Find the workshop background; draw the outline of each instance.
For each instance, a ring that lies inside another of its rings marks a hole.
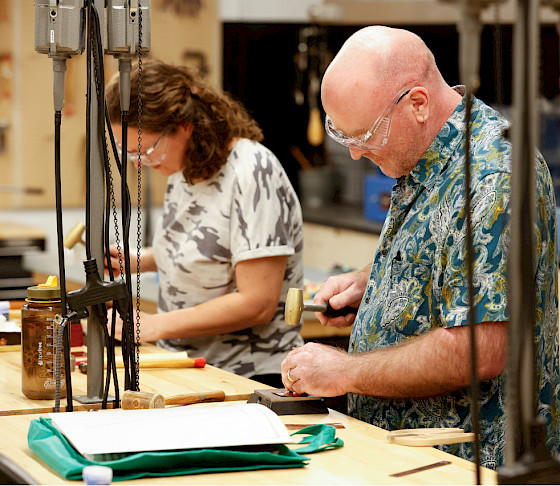
[[[380,24],[403,27],[418,33],[434,53],[439,67],[449,84],[459,84],[457,22],[461,13],[455,2],[429,0],[152,0],[151,55],[168,62],[196,65],[211,83],[228,91],[244,103],[264,130],[264,143],[279,157],[303,203],[307,297],[311,297],[316,284],[331,273],[355,269],[372,259],[388,204],[388,196],[394,181],[380,173],[368,160],[352,161],[346,148],[333,143],[323,134],[319,82],[326,67],[348,36],[365,25]],[[21,297],[36,273],[56,272],[56,232],[54,166],[54,129],[52,99],[52,64],[47,57],[34,52],[34,1],[0,0],[0,300]],[[62,185],[63,221],[65,231],[85,218],[85,106],[86,76],[85,55],[68,60],[62,128]],[[481,16],[485,23],[481,41],[481,86],[476,95],[508,116],[511,102],[513,0],[486,9]],[[558,12],[548,7],[541,7],[540,147],[550,167],[560,201],[560,129]],[[142,244],[149,245],[153,223],[160,213],[166,179],[154,171],[142,171]],[[67,266],[81,268],[83,248],[68,250]],[[116,71],[116,60],[106,55],[106,80]],[[137,173],[129,170],[130,191],[135,194]],[[149,293],[150,279],[145,287]],[[157,287],[157,275],[152,282]]]

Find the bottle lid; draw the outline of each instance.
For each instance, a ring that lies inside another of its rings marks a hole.
[[[27,297],[31,299],[40,300],[45,300],[60,299],[60,295],[61,293],[60,288],[57,283],[57,276],[48,276],[47,282],[34,286],[27,288]]]
[[[82,469],[82,477],[85,484],[90,485],[110,485],[113,477],[113,471],[110,467],[106,466],[96,465],[92,465],[86,466]]]

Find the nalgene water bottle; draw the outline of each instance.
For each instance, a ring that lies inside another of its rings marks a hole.
[[[55,399],[56,378],[55,373],[58,325],[55,317],[61,314],[60,289],[55,276],[50,276],[46,283],[28,287],[26,303],[21,307],[22,317],[22,340],[22,391],[29,399]],[[61,397],[66,396],[63,354],[61,356]]]

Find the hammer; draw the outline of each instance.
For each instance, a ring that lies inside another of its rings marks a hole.
[[[142,409],[163,408],[167,405],[174,405],[179,404],[183,405],[203,402],[220,401],[225,401],[225,393],[222,391],[214,391],[203,393],[190,393],[173,396],[165,398],[162,395],[153,393],[127,390],[123,393],[121,404],[123,410]]]
[[[320,312],[329,317],[333,317],[344,316],[350,313],[357,313],[357,308],[346,306],[340,309],[333,309],[328,302],[317,304],[303,302],[303,290],[295,288],[291,288],[288,290],[285,307],[285,322],[289,325],[298,325],[300,321],[303,311]]]

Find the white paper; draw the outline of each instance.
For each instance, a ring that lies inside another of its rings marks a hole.
[[[276,414],[262,404],[225,404],[221,406],[190,407],[186,406],[158,409],[124,410],[120,409],[89,412],[51,413],[52,423],[84,457],[102,458],[99,455],[130,453],[145,451],[175,450],[283,443],[289,443],[293,441],[284,425]]]

